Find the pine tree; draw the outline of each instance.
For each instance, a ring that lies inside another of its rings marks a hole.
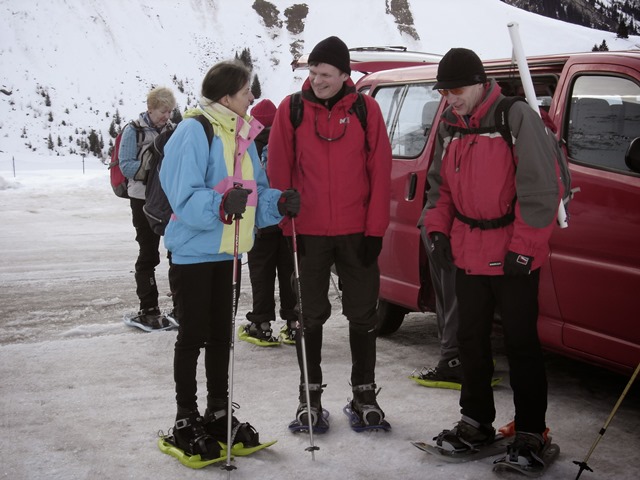
[[[48,138],[48,142],[47,142],[49,151],[54,149],[54,143],[51,134],[49,134]]]
[[[618,26],[617,33],[617,38],[625,39],[629,38],[629,31],[626,23],[624,19],[625,18],[622,18]]]
[[[239,58],[246,67],[251,70],[253,69],[253,64],[250,51],[248,48],[244,48]]]
[[[259,99],[262,95],[260,82],[257,74],[255,74],[251,85],[251,92],[256,99]]]

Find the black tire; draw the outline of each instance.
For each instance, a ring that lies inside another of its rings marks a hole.
[[[410,312],[409,309],[396,305],[383,300],[379,300],[377,312],[378,319],[377,324],[377,332],[379,336],[389,335],[397,331],[400,327],[406,314]]]

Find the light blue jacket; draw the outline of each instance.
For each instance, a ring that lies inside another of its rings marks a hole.
[[[185,113],[185,119],[179,124],[165,147],[165,155],[160,172],[160,181],[174,212],[164,235],[165,247],[171,252],[173,264],[189,264],[220,261],[233,259],[235,224],[226,225],[221,218],[221,202],[225,191],[236,181],[253,190],[249,197],[247,210],[240,221],[239,254],[250,250],[253,244],[254,226],[261,228],[279,223],[283,218],[276,207],[282,191],[269,188],[267,177],[261,166],[253,140],[263,127],[258,123],[246,120],[223,107],[213,111],[207,108],[207,115],[214,128],[214,135],[210,150],[203,126],[191,117],[204,112],[200,110],[193,110]]]

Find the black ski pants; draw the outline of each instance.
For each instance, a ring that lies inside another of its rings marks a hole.
[[[298,319],[295,312],[296,298],[292,285],[292,276],[294,270],[292,252],[278,225],[259,230],[256,235],[253,247],[248,253],[248,262],[252,291],[253,307],[251,312],[247,313],[247,319],[254,323],[270,322],[276,320],[275,281],[277,275],[280,304],[279,317],[290,322]]]
[[[491,379],[494,371],[491,338],[495,310],[500,312],[505,346],[509,365],[510,381],[515,409],[515,426],[518,431],[541,433],[546,429],[545,418],[547,406],[547,382],[543,355],[537,331],[539,270],[532,271],[530,275],[516,276],[495,276],[467,275],[463,269],[457,269],[456,282],[456,293],[459,305],[460,322],[457,336],[463,371],[463,379],[460,403],[462,415],[469,417],[482,424],[492,424],[496,415]]]
[[[314,236],[302,235],[297,237],[302,244],[303,253],[299,261],[301,292],[301,302],[298,306],[302,308],[309,380],[309,384],[322,384],[321,358],[323,325],[331,315],[331,306],[328,295],[330,283],[331,268],[334,264],[342,285],[342,312],[349,320],[349,339],[352,359],[351,382],[352,386],[375,383],[376,345],[376,310],[380,281],[377,261],[368,266],[364,266],[358,254],[364,238],[363,234],[338,236]],[[297,335],[296,344],[301,377],[300,384],[304,383],[301,341],[301,335]]]
[[[132,222],[136,232],[135,239],[139,246],[139,251],[135,266],[136,293],[139,299],[139,304],[141,310],[158,306],[158,292],[155,275],[155,268],[160,264],[159,244],[160,240],[160,236],[153,232],[144,213],[143,208],[145,201],[141,199],[130,198],[130,203],[132,214]]]
[[[180,315],[179,329],[174,351],[174,377],[176,388],[176,400],[179,407],[190,409],[197,409],[197,383],[196,378],[197,364],[201,349],[205,351],[204,361],[207,385],[208,401],[213,399],[228,400],[228,380],[229,352],[231,336],[231,323],[237,304],[233,306],[233,261],[222,261],[193,264],[171,264],[171,275],[175,283],[175,299]],[[236,300],[240,290],[240,261],[238,267],[236,290]]]

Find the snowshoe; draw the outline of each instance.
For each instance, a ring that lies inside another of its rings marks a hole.
[[[413,371],[409,378],[418,384],[425,387],[461,390],[462,384],[462,368],[460,360],[456,357],[448,361],[440,361],[437,366],[432,368],[424,367],[420,370],[417,369]],[[500,383],[502,379],[501,377],[493,377],[491,383],[492,387]]]
[[[354,396],[353,400],[349,400],[343,411],[349,419],[351,427],[354,431],[359,432],[370,430],[380,430],[389,431],[391,428],[390,424],[384,419],[384,413],[379,406],[376,399],[377,393],[375,384],[353,386],[353,392]]]
[[[153,308],[143,309],[136,313],[125,313],[123,316],[123,321],[127,326],[135,327],[147,332],[158,331],[172,330],[176,328],[174,324],[167,319],[160,311],[158,307],[151,307]]]
[[[308,407],[306,399],[306,390],[304,385],[300,385],[299,390],[299,405],[296,412],[296,417],[289,425],[289,430],[294,433],[301,432],[309,432],[309,416],[311,416],[311,422],[313,433],[325,433],[329,428],[329,412],[321,407],[321,397],[323,389],[326,385],[316,384],[309,384],[309,391],[311,408]]]
[[[238,335],[239,339],[260,346],[267,347],[280,345],[280,341],[272,335],[272,332],[270,322],[264,322],[259,325],[254,323],[238,327]]]
[[[176,444],[174,436],[170,434],[165,435],[163,432],[159,432],[159,437],[157,444],[160,451],[177,459],[182,464],[187,467],[194,469],[199,469],[218,462],[224,461],[227,455],[226,450],[221,448],[219,457],[204,460],[200,454],[192,455],[187,454],[184,450],[180,449]]]
[[[241,422],[233,415],[232,420],[231,444],[232,442],[231,454],[238,456],[246,456],[275,444],[278,440],[262,443],[260,442],[258,433],[254,427],[247,422]],[[205,411],[204,420],[204,425],[206,432],[218,441],[223,448],[227,449],[227,430],[228,426],[226,401],[221,401],[210,410],[209,408]],[[237,404],[233,403],[233,407],[240,408]]]
[[[173,308],[169,311],[164,313],[165,318],[177,329],[179,327],[179,323],[177,314],[175,308]]]
[[[288,324],[282,327],[280,331],[279,336],[280,341],[284,344],[291,345],[295,345],[296,341],[297,330],[294,323],[293,325]]]
[[[491,426],[471,425],[472,420],[462,419],[452,430],[445,430],[433,438],[435,445],[424,442],[410,442],[416,447],[447,462],[456,463],[463,463],[501,454],[505,451],[510,441],[510,436],[514,434],[511,424],[504,426],[496,433]]]
[[[196,410],[188,410],[179,409],[175,423],[168,435],[161,434],[157,445],[162,452],[175,457],[184,465],[190,468],[199,468],[226,459],[226,449],[212,436],[207,433],[204,427],[204,420]]]
[[[558,445],[551,443],[551,437],[547,436],[548,428],[543,435],[520,432],[516,432],[515,440],[511,444],[507,446],[507,455],[494,461],[494,465],[493,470],[497,472],[513,471],[531,477],[538,477],[542,476],[559,455],[560,449]]]

